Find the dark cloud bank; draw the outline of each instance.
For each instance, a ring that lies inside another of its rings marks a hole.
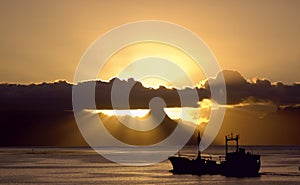
[[[34,84],[28,85],[6,84],[0,84],[0,129],[0,146],[26,146],[30,145],[63,146],[77,146],[86,144],[79,131],[75,122],[72,110],[72,84],[63,81],[52,83]],[[267,80],[258,80],[252,83],[247,81],[236,71],[223,71],[227,90],[227,103],[232,105],[242,103],[249,101],[254,102],[266,102],[274,104],[278,109],[263,118],[249,117],[248,113],[231,110],[226,111],[223,127],[218,137],[223,138],[227,131],[237,131],[243,133],[243,129],[249,131],[245,133],[250,140],[244,143],[251,144],[300,144],[300,137],[296,134],[300,127],[300,107],[300,84],[286,85],[279,83],[273,84]],[[117,81],[124,90],[133,86],[130,92],[130,104],[131,108],[148,108],[149,101],[154,97],[159,97],[163,98],[169,107],[176,107],[181,106],[178,93],[188,94],[191,89],[187,88],[178,90],[161,87],[158,89],[148,89],[143,87],[141,83],[132,80],[126,81],[121,81],[118,79],[114,79],[109,82],[105,82],[97,81],[95,89],[95,101],[98,109],[111,109],[110,94],[112,86],[112,82]],[[206,98],[211,98],[207,82],[204,88],[197,88],[199,100]],[[290,135],[291,138],[282,143],[274,137],[281,132]],[[209,79],[209,84],[215,88],[220,87],[215,79]],[[263,136],[253,142],[251,135],[260,133]],[[188,101],[185,106],[197,106],[197,102]],[[84,82],[76,85],[82,88],[92,82]],[[122,104],[117,108],[124,108]],[[88,104],[84,108],[90,108]],[[252,127],[253,133],[249,132]],[[235,122],[234,126],[229,124]],[[121,90],[119,95],[122,96]]]
[[[250,98],[254,101],[263,102],[270,101],[278,106],[296,106],[300,104],[300,84],[286,85],[280,82],[273,84],[267,79],[258,79],[253,83],[247,81],[241,74],[236,71],[226,70],[222,72],[226,82],[227,92],[227,104],[237,104],[245,101]],[[214,79],[210,79],[210,83],[215,86],[218,86]],[[220,78],[219,74],[216,79]],[[206,88],[208,85],[206,82]]]

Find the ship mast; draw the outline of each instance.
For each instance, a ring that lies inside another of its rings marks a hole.
[[[197,142],[198,140],[198,155],[197,159],[201,159],[201,155],[200,146],[201,137],[200,136],[200,131],[198,128]]]

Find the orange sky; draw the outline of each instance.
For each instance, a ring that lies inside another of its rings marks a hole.
[[[199,35],[213,51],[223,69],[235,69],[239,71],[247,78],[264,77],[274,81],[282,81],[289,84],[300,80],[300,75],[298,71],[300,67],[300,1],[287,0],[225,1],[148,1],[144,0],[118,1],[46,1],[29,1],[1,0],[0,5],[0,82],[10,82],[25,83],[47,81],[53,81],[57,79],[65,79],[73,82],[73,76],[80,59],[84,52],[91,43],[102,34],[119,25],[134,21],[151,19],[169,21],[184,26]]]

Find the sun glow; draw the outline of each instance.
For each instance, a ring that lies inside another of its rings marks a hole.
[[[163,79],[157,77],[153,77],[149,76],[151,77],[146,77],[142,79],[140,79],[142,84],[143,84],[144,87],[148,88],[152,88],[157,89],[161,86],[167,87],[168,88],[172,88],[172,84],[169,82]]]
[[[210,99],[203,99],[200,103],[199,101],[200,108],[203,109],[210,109],[211,108],[213,103],[212,102]]]
[[[142,81],[145,86],[150,87],[156,88],[162,85],[169,87],[173,87],[182,88],[186,83],[181,75],[176,71],[169,68],[168,65],[163,65],[161,62],[158,67],[156,62],[152,64],[156,66],[151,66],[151,60],[147,61],[148,66],[142,65],[135,65],[139,60],[151,57],[157,61],[157,58],[164,59],[171,62],[186,74],[190,78],[192,85],[197,85],[201,80],[206,79],[202,71],[199,67],[196,61],[195,61],[188,55],[180,49],[163,43],[155,42],[149,42],[136,43],[125,47],[121,49],[112,55],[108,60],[105,65],[99,73],[98,77],[102,80],[109,80],[112,78],[117,77],[122,73],[122,78],[126,79],[133,78],[138,81]],[[172,84],[169,82],[167,82],[159,77],[153,76],[151,78],[143,77],[136,75],[149,70],[149,68],[153,68],[157,70],[163,71],[167,71],[168,75],[172,76],[175,80],[177,84]]]

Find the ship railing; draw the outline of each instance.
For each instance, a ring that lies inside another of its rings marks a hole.
[[[202,157],[200,158],[207,160],[212,160],[218,162],[226,161],[224,160],[226,159],[225,155],[220,155],[222,156],[218,155],[213,155],[204,154],[200,156]]]

